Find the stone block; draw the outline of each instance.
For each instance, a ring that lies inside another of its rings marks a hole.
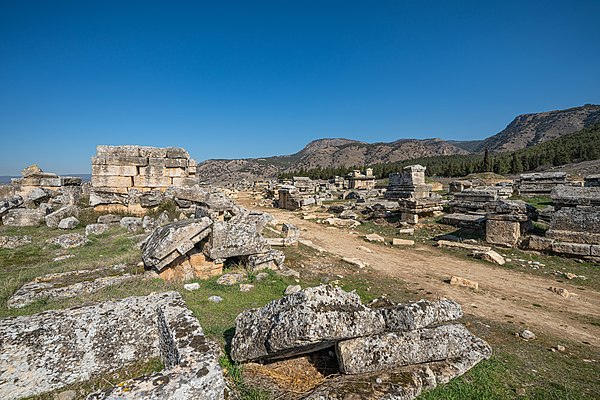
[[[336,349],[340,371],[345,374],[355,374],[386,370],[397,367],[456,358],[475,352],[485,354],[485,358],[491,357],[491,347],[484,341],[472,335],[463,325],[454,324],[431,328],[426,328],[408,332],[393,332],[341,341],[337,344]]]
[[[171,185],[171,178],[163,176],[155,176],[139,175],[134,177],[134,185],[132,186],[140,187],[161,188],[159,187],[165,188]]]
[[[167,149],[165,148],[161,148],[146,146],[140,146],[139,148],[139,152],[141,157],[152,158],[164,158],[166,157]]]
[[[132,176],[138,175],[138,167],[134,166],[128,166],[106,165],[92,165],[92,175],[95,176]]]
[[[187,173],[186,173],[185,169],[176,167],[178,168],[165,168],[164,170],[164,174],[165,176],[174,177],[187,177]]]
[[[99,176],[93,175],[91,179],[92,187],[98,187],[121,188],[127,188],[133,186],[133,181],[132,177],[126,176]]]
[[[463,278],[456,276],[452,276],[450,282],[451,285],[466,287],[471,289],[478,290],[478,282],[477,282]]]
[[[185,159],[189,159],[190,157],[188,153],[185,149],[176,147],[170,147],[166,149],[166,157],[168,158],[175,159],[180,158]]]
[[[394,238],[392,242],[392,245],[397,246],[412,246],[415,244],[414,240],[410,240],[397,238]]]
[[[552,245],[552,251],[556,253],[572,255],[583,256],[591,256],[591,245],[589,244],[572,243],[562,242],[554,242]]]
[[[9,226],[39,226],[44,220],[46,213],[44,210],[36,209],[25,209],[15,208],[8,211],[2,218],[2,224]]]
[[[184,168],[184,169],[188,167],[188,160],[186,159],[182,159],[169,158],[165,159],[165,166],[168,168]]]
[[[488,219],[486,222],[486,242],[497,245],[511,247],[516,246],[520,239],[521,235],[521,226],[519,222],[512,221],[494,220]]]
[[[385,298],[379,298],[370,303],[369,306],[379,312],[382,316],[385,322],[387,331],[410,331],[458,319],[463,316],[462,308],[459,304],[451,300],[443,299],[436,301],[421,300],[414,302],[396,304]]]
[[[135,156],[113,155],[100,155],[92,157],[92,165],[102,165],[125,166],[148,166],[148,158],[144,157]]]
[[[532,250],[539,251],[550,251],[552,246],[552,243],[556,240],[552,239],[533,235],[529,237],[529,244],[528,248]]]
[[[592,245],[591,248],[591,256],[596,257],[600,257],[600,245]]]
[[[587,232],[583,231],[567,231],[563,230],[549,229],[546,233],[546,237],[562,242],[569,242],[591,244],[600,244],[600,232],[596,233]]]

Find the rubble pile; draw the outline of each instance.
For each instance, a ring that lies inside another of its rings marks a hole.
[[[553,190],[551,195],[555,209],[551,216],[550,225],[545,237],[531,236],[529,242],[529,248],[540,251],[547,251],[559,254],[600,260],[600,187],[579,187],[559,186]]]
[[[327,284],[290,294],[261,308],[248,310],[238,315],[231,350],[232,359],[239,362],[264,362],[312,353],[325,349],[331,349],[337,359],[338,373],[313,390],[305,399],[335,399],[342,392],[348,398],[392,398],[413,399],[421,393],[462,374],[482,360],[490,357],[492,348],[484,341],[475,337],[462,325],[450,322],[462,316],[461,306],[450,300],[429,301],[423,300],[413,303],[397,304],[381,298],[368,306],[362,304],[357,294]],[[422,378],[423,371],[427,371],[427,379]]]

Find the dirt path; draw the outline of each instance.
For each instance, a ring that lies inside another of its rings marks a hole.
[[[264,209],[281,222],[289,221],[302,229],[302,238],[311,240],[331,253],[341,257],[355,257],[367,262],[375,270],[401,279],[410,286],[427,290],[437,296],[451,298],[462,304],[465,312],[498,321],[513,320],[516,326],[522,324],[533,331],[586,342],[600,348],[600,327],[586,322],[587,318],[600,319],[600,293],[589,289],[583,290],[566,283],[559,283],[552,279],[504,269],[480,262],[460,259],[431,246],[417,244],[414,248],[404,249],[371,244],[343,229],[333,230],[321,224],[300,218],[288,211],[277,209]],[[480,282],[480,291],[473,291],[452,286],[445,282],[454,275]],[[563,287],[573,294],[570,298],[564,298],[547,290],[551,286]],[[248,208],[257,208],[250,205],[252,201],[241,194],[238,202]],[[373,252],[369,254],[357,246],[369,247]]]

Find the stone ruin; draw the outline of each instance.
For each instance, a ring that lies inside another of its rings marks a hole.
[[[123,398],[150,399],[223,399],[225,383],[218,361],[220,350],[216,344],[207,340],[199,323],[177,292],[168,292],[142,297],[133,297],[63,310],[47,311],[33,315],[0,319],[0,398],[20,399],[60,390],[68,385],[87,381],[101,375],[115,372],[154,359],[161,359],[165,367],[162,371],[128,380],[108,389],[89,394],[86,399],[94,400]]]
[[[162,193],[170,187],[192,186],[198,183],[196,176],[196,163],[184,149],[175,147],[159,148],[144,146],[97,146],[97,154],[92,159],[92,186],[90,196],[90,205],[95,207],[97,211],[124,211],[132,213],[142,213],[144,208],[151,207],[158,203]]]
[[[342,392],[345,398],[392,398],[413,399],[421,393],[464,373],[482,360],[491,357],[491,348],[484,340],[475,337],[461,324],[449,323],[463,316],[460,305],[450,300],[429,301],[423,300],[413,303],[397,304],[382,298],[367,306],[363,305],[358,295],[328,284],[300,291],[271,302],[262,308],[247,310],[236,317],[236,327],[231,346],[231,356],[234,361],[270,363],[280,359],[315,353],[329,348],[337,362],[337,372],[311,391],[304,399],[337,399]]]
[[[500,197],[496,188],[485,188],[467,189],[454,195],[454,199],[449,202],[449,206],[452,213],[444,216],[441,222],[450,225],[473,230],[485,230],[485,238],[487,243],[508,247],[516,247],[520,245],[524,234],[532,228],[532,220],[537,219],[537,213],[534,207],[519,200],[507,200]]]
[[[241,208],[236,208],[235,215],[227,220],[212,219],[206,215],[171,223],[157,229],[142,245],[142,259],[146,268],[154,271],[165,280],[176,280],[205,279],[222,274],[224,262],[229,258],[242,263],[252,272],[264,269],[277,269],[282,266],[285,256],[281,251],[273,250],[269,242],[261,234],[266,225],[274,219],[269,214],[249,211]],[[295,226],[289,224],[287,231],[291,233],[295,240],[284,241],[281,245],[294,245],[297,241],[299,233]]]
[[[593,175],[588,175],[584,177],[584,187],[600,187],[600,174],[597,174]]]
[[[579,187],[559,186],[553,190],[551,195],[555,210],[552,214],[549,227],[544,237],[536,236],[531,236],[529,242],[529,248],[534,250],[551,252],[563,255],[586,258],[600,262],[600,187]]]
[[[322,204],[322,199],[317,195],[310,193],[302,192],[294,186],[284,185],[278,189],[278,208],[290,210],[292,211],[297,210],[305,206]]]
[[[36,164],[22,170],[23,178],[13,179],[11,184],[0,187],[0,211],[1,224],[12,226],[37,226],[45,223],[50,227],[56,228],[61,220],[68,217],[76,216],[78,212],[77,206],[83,194],[82,181],[80,177],[62,177],[52,173],[43,172]]]
[[[519,178],[515,181],[517,194],[524,196],[549,196],[554,188],[561,185],[571,185],[578,186],[578,183],[569,181],[566,172],[544,172],[542,173],[533,173],[521,174]]]
[[[419,217],[432,216],[443,210],[441,197],[431,191],[431,186],[425,183],[425,173],[426,167],[419,165],[412,165],[404,168],[402,173],[393,173],[389,175],[389,184],[384,196],[387,200],[397,200],[399,205],[398,211],[401,213],[401,221],[412,224],[418,224]]]

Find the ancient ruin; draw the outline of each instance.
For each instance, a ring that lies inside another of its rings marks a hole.
[[[373,174],[373,168],[367,168],[364,174],[359,170],[355,170],[350,173],[347,178],[348,183],[347,185],[348,189],[365,190],[369,190],[374,188],[376,183],[376,178]]]
[[[462,374],[482,360],[490,357],[491,349],[486,342],[471,335],[465,327],[459,324],[445,324],[462,316],[462,309],[457,303],[446,300],[396,304],[384,299],[376,301],[368,306],[362,304],[358,295],[327,285],[302,290],[274,301],[259,309],[254,309],[243,312],[236,318],[236,331],[232,343],[231,357],[240,362],[273,360],[285,357],[293,357],[329,348],[334,352],[337,359],[339,374],[316,388],[307,398],[314,399],[327,399],[339,392],[360,398],[366,388],[349,382],[381,380],[380,399],[402,394],[404,399],[413,399],[424,389],[429,389]],[[400,376],[411,377],[413,373],[426,367],[434,374],[426,383],[419,379],[399,379]]]
[[[553,189],[560,185],[579,185],[568,180],[568,175],[564,172],[545,172],[543,173],[533,173],[521,174],[519,178],[516,181],[516,193],[522,196],[549,196]]]

